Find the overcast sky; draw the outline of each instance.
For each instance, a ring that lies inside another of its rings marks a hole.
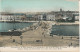
[[[9,12],[7,11],[12,12],[36,12],[49,11],[56,11],[60,9],[61,8],[64,10],[72,10],[73,11],[78,10],[79,7],[77,6],[79,5],[78,0],[1,0],[1,11],[5,11]]]

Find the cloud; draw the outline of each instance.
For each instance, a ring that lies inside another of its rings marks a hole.
[[[78,0],[65,0],[68,1],[80,1]]]

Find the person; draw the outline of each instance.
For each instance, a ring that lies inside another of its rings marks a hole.
[[[52,36],[53,38],[53,35]]]
[[[44,36],[45,38],[45,35]]]
[[[72,40],[72,37],[71,38]]]
[[[44,33],[43,31],[42,36]]]
[[[13,39],[13,42],[15,42],[15,39]]]
[[[72,43],[71,44],[72,46]]]
[[[42,43],[42,38],[41,41]]]
[[[62,38],[63,40],[63,35]]]
[[[12,34],[10,38],[11,40],[12,38]]]

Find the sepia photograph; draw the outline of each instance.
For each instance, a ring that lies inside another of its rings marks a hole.
[[[0,52],[24,52],[28,51],[35,52],[79,52],[79,0],[0,0]]]

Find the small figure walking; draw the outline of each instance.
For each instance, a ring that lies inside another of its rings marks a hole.
[[[15,42],[15,39],[13,39],[13,42]]]
[[[53,38],[53,35],[52,36]]]
[[[71,38],[72,40],[72,37]]]
[[[44,33],[43,31],[42,36]]]
[[[42,38],[41,41],[42,43]]]
[[[44,36],[45,38],[45,35]]]
[[[62,38],[63,40],[63,35]]]
[[[71,45],[72,47],[72,42]]]
[[[10,38],[11,40],[12,38],[12,34]]]

